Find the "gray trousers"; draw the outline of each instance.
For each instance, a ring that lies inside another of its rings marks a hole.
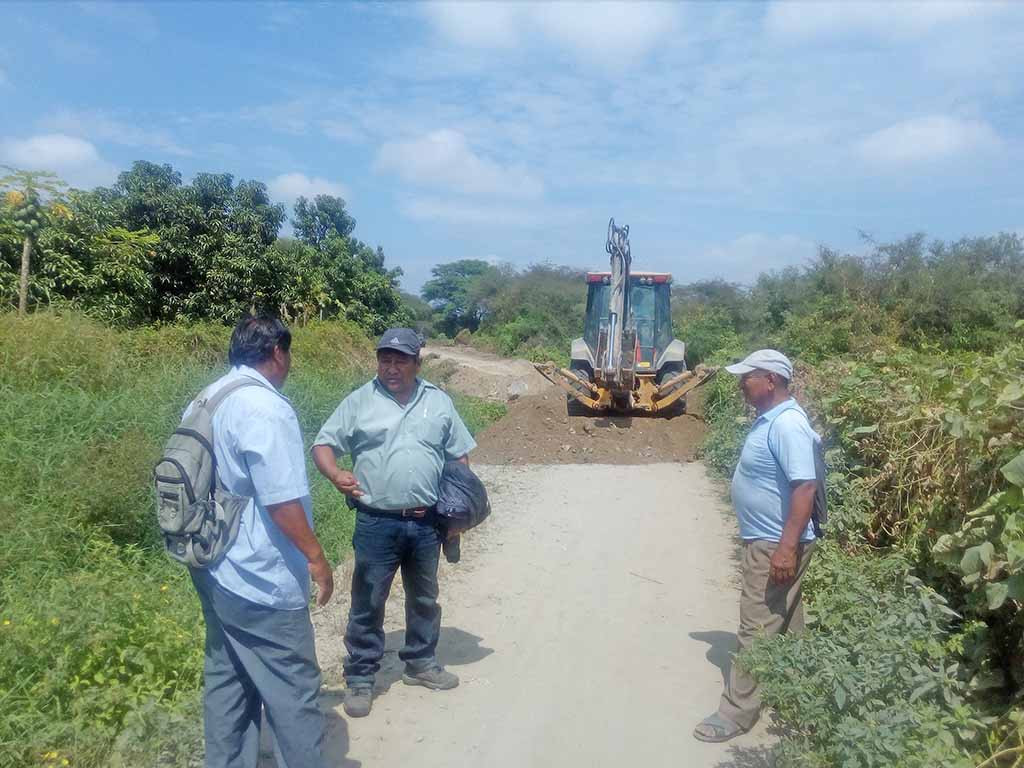
[[[770,560],[777,546],[776,542],[755,540],[743,542],[742,563],[742,584],[738,638],[739,651],[746,650],[760,633],[769,636],[790,632],[801,632],[804,628],[804,615],[802,603],[802,580],[815,546],[813,542],[799,545],[797,571],[794,580],[785,586],[769,584]],[[756,680],[735,661],[731,667],[730,678],[721,698],[718,714],[724,719],[745,729],[751,728],[758,720],[761,708],[761,700]]]
[[[272,733],[279,768],[321,768],[324,720],[318,701],[321,678],[315,655],[313,628],[307,610],[280,610],[258,605],[223,590],[206,571],[192,570],[193,582],[200,598],[206,626],[204,685],[205,765],[209,768],[257,768],[262,710],[265,714]]]

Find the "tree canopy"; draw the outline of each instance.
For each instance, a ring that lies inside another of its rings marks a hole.
[[[66,217],[32,218],[40,223],[33,235],[39,251],[27,285],[31,305],[71,305],[109,322],[128,324],[208,319],[230,322],[244,311],[269,311],[290,320],[338,316],[353,319],[374,333],[411,319],[396,289],[401,270],[386,270],[384,252],[352,237],[356,224],[343,199],[320,194],[312,201],[299,197],[293,211],[294,238],[278,238],[288,212],[270,199],[265,183],[253,180],[236,181],[230,173],[198,173],[188,185],[173,167],[138,160],[112,187],[70,191],[65,200]],[[8,194],[0,211],[0,300],[7,305],[15,300],[21,239],[20,199]]]

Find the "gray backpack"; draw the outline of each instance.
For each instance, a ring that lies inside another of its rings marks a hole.
[[[215,411],[228,396],[246,386],[266,386],[255,379],[244,377],[226,384],[210,397],[205,389],[193,402],[190,410],[165,445],[163,455],[154,468],[157,519],[168,555],[174,560],[195,568],[206,568],[218,562],[237,537],[241,513],[251,499],[228,493],[220,484],[217,475],[212,421]]]

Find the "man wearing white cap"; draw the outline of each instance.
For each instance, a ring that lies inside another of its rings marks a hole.
[[[801,598],[801,582],[816,541],[817,521],[812,519],[818,487],[820,437],[812,430],[807,415],[788,390],[794,372],[789,359],[777,350],[765,349],[754,352],[741,362],[725,368],[738,377],[744,397],[758,413],[744,444],[731,484],[731,497],[735,506],[742,542],[742,586],[738,638],[739,650],[746,649],[760,632],[770,635],[803,630],[804,620]],[[759,719],[761,703],[756,680],[738,664],[734,663],[717,711],[697,725],[693,735],[701,741],[722,742],[748,731]]]

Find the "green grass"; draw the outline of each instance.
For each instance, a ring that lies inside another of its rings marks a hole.
[[[150,488],[150,469],[192,395],[224,372],[229,328],[207,325],[113,331],[76,316],[39,315],[23,320],[0,314],[0,476],[5,480],[0,500],[0,713],[0,765],[143,765],[155,763],[158,750],[166,764],[184,765],[195,756],[197,693],[201,686],[203,623],[186,571],[165,558],[154,526]],[[294,330],[293,371],[284,389],[296,408],[308,443],[341,398],[372,375],[372,344],[356,325],[326,322]],[[354,519],[343,500],[309,464],[317,531],[331,560],[339,563],[348,553]],[[457,395],[456,404],[473,432],[501,416],[504,407]]]

